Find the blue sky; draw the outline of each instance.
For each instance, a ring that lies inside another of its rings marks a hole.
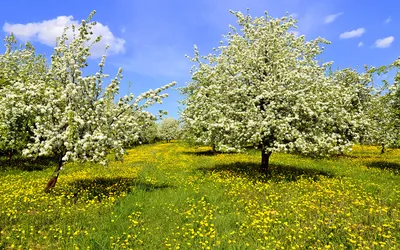
[[[229,31],[229,24],[235,24],[236,20],[229,12],[230,9],[245,12],[248,7],[252,16],[260,16],[266,11],[274,17],[281,17],[288,11],[299,19],[297,32],[309,39],[321,36],[331,41],[332,45],[327,45],[323,57],[323,61],[334,61],[334,68],[354,67],[361,70],[364,65],[380,66],[391,63],[400,56],[400,2],[396,0],[368,1],[354,0],[350,1],[342,0],[246,0],[200,0],[196,1],[174,0],[165,1],[157,0],[125,0],[103,1],[82,0],[56,1],[52,0],[30,1],[14,0],[3,2],[0,22],[2,29],[0,35],[2,39],[10,32],[14,32],[21,41],[32,41],[38,52],[51,55],[55,38],[63,25],[85,19],[93,9],[98,11],[94,18],[99,24],[96,34],[104,35],[103,43],[94,51],[95,57],[101,54],[106,43],[111,46],[107,60],[107,73],[114,76],[120,66],[124,69],[124,78],[121,88],[122,95],[132,92],[137,95],[145,90],[153,89],[173,81],[178,81],[177,87],[184,86],[190,79],[191,62],[185,58],[185,54],[192,55],[194,43],[198,46],[201,54],[209,54],[218,44],[222,35]],[[149,111],[167,110],[172,117],[178,118],[178,100],[184,98],[175,90],[169,90],[170,97],[164,100],[164,104],[153,107]],[[99,58],[92,58],[88,64],[97,65]]]

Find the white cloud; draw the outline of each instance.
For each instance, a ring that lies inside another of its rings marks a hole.
[[[366,30],[363,28],[358,28],[358,29],[350,31],[345,32],[340,34],[340,39],[346,39],[358,37],[362,36],[365,32]]]
[[[343,12],[338,13],[329,15],[326,16],[324,20],[324,23],[328,24],[334,22],[339,16],[343,15]]]
[[[14,34],[19,39],[26,41],[36,41],[51,47],[54,47],[56,43],[56,38],[62,35],[65,27],[73,25],[79,28],[79,22],[73,19],[73,16],[58,16],[57,18],[40,22],[21,24],[13,24],[5,23],[3,27],[3,31]],[[124,53],[124,48],[125,40],[114,36],[107,25],[106,26],[98,22],[93,28],[94,37],[102,36],[101,41],[93,46],[91,49],[92,57],[101,57],[104,52],[106,45],[110,45],[107,54],[115,54]],[[72,37],[72,30],[67,34]]]
[[[392,20],[390,16],[386,19],[385,19],[384,23],[387,24],[391,22]]]
[[[391,37],[388,37],[376,40],[375,45],[376,48],[386,48],[390,47],[394,40],[395,40],[393,36],[389,36]]]
[[[363,42],[359,42],[358,45],[358,47],[360,47],[364,46],[364,43]]]

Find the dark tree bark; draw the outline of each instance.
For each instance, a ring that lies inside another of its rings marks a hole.
[[[62,156],[60,155],[58,160],[58,164],[53,174],[53,175],[50,179],[46,186],[45,191],[47,193],[53,188],[54,188],[57,182],[59,174],[60,171],[63,163],[62,158]]]
[[[383,142],[382,145],[380,146],[382,146],[381,150],[381,154],[385,153],[385,145]]]
[[[11,161],[13,153],[12,150],[9,150],[8,153],[8,161]]]
[[[212,152],[215,153],[216,151],[216,146],[213,142],[212,147]]]
[[[267,175],[269,174],[269,159],[272,153],[273,152],[265,152],[264,148],[263,150],[262,148],[261,152],[262,156],[260,172],[264,174]]]

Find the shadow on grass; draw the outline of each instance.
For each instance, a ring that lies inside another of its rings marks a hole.
[[[267,175],[260,173],[260,165],[253,163],[238,162],[230,164],[223,164],[217,165],[213,167],[207,168],[202,168],[196,169],[205,173],[216,172],[223,172],[228,171],[238,175],[242,175],[246,177],[255,181],[296,181],[301,178],[311,179],[317,181],[322,176],[331,178],[335,176],[333,173],[326,171],[319,170],[306,168],[302,168],[293,166],[270,164],[269,168],[270,170],[269,174]]]
[[[344,154],[342,155],[334,155],[330,157],[333,159],[366,159],[375,157],[377,156],[367,155],[350,155]]]
[[[117,197],[123,194],[123,193],[127,194],[135,190],[141,190],[147,192],[154,191],[160,189],[172,188],[173,186],[166,184],[153,184],[140,180],[136,178],[130,178],[116,177],[114,178],[101,178],[83,179],[79,179],[69,183],[63,188],[65,192],[74,198],[72,200],[75,204],[79,199],[88,200],[92,200],[94,199],[100,201],[107,198],[112,196]]]
[[[194,156],[212,156],[220,154],[220,153],[210,150],[208,150],[206,151],[189,152],[183,152],[183,154]]]
[[[190,152],[183,152],[183,154],[194,156],[213,156],[221,154],[236,154],[236,152],[223,152],[208,150],[204,151]]]
[[[392,171],[396,174],[400,174],[400,164],[398,163],[391,162],[379,161],[373,161],[375,162],[370,162],[366,164],[368,168],[369,167],[372,168],[376,168],[384,170],[388,170]]]
[[[57,159],[54,157],[40,157],[36,159],[33,159],[23,158],[19,156],[16,156],[10,160],[5,157],[0,157],[0,172],[5,171],[11,170],[30,171],[40,171],[45,169],[51,167],[55,166],[57,163]]]

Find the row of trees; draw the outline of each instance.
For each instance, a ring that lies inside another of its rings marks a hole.
[[[322,45],[330,43],[322,38],[306,41],[304,36],[294,36],[296,20],[289,16],[276,19],[268,16],[256,18],[237,12],[231,12],[237,17],[240,30],[233,29],[226,35],[214,54],[200,56],[196,46],[193,60],[192,80],[181,92],[187,97],[183,102],[185,108],[181,115],[183,126],[183,137],[187,140],[211,146],[218,151],[239,151],[249,146],[253,146],[261,151],[262,158],[261,171],[268,172],[269,157],[274,152],[291,152],[314,156],[341,154],[355,142],[380,144],[388,146],[399,146],[400,92],[398,86],[400,75],[397,73],[392,83],[386,82],[380,89],[372,84],[376,76],[392,72],[400,67],[400,59],[388,66],[377,68],[366,68],[362,74],[353,69],[332,70],[332,62],[322,63],[319,59],[323,49]],[[87,20],[65,32],[58,40],[49,64],[43,56],[36,54],[32,45],[18,46],[13,36],[6,37],[6,52],[0,56],[0,151],[11,156],[13,152],[22,152],[25,157],[54,156],[58,157],[58,165],[46,188],[47,191],[55,185],[60,171],[65,162],[79,160],[105,163],[106,156],[112,152],[118,159],[123,156],[126,147],[140,143],[150,143],[159,138],[169,141],[176,138],[180,132],[179,123],[167,117],[160,125],[155,122],[156,116],[146,111],[149,106],[160,102],[168,95],[161,93],[176,83],[172,83],[136,96],[130,94],[121,98],[117,98],[122,77],[122,70],[104,87],[103,82],[110,76],[103,74],[106,56],[101,59],[96,74],[84,74],[91,47],[102,38],[93,39],[91,31],[96,22],[91,22],[93,12]]]
[[[163,140],[168,143],[172,140],[181,138],[181,130],[180,126],[179,121],[169,117],[167,117],[160,122],[162,123],[156,123],[155,121],[146,125],[142,130],[139,137],[139,143],[144,143],[148,144]]]
[[[331,62],[321,63],[319,59],[323,49],[322,45],[330,43],[322,38],[306,41],[304,36],[295,36],[292,30],[296,28],[296,20],[289,15],[276,20],[267,14],[263,17],[253,18],[240,12],[231,12],[237,17],[240,30],[234,29],[226,35],[214,54],[200,56],[196,46],[192,60],[195,64],[192,73],[192,80],[181,92],[187,96],[184,102],[186,107],[181,115],[184,125],[185,137],[189,140],[208,145],[220,151],[239,151],[249,146],[253,146],[261,151],[262,159],[261,170],[267,174],[269,157],[274,152],[291,152],[314,156],[323,156],[342,153],[356,142],[379,144],[393,146],[399,143],[399,125],[400,92],[398,85],[400,78],[398,72],[391,87],[374,88],[372,84],[376,74],[382,74],[400,66],[400,59],[388,67],[374,68],[366,68],[364,74],[350,68],[333,71]]]
[[[36,54],[32,45],[18,46],[15,39],[12,35],[6,38],[6,52],[0,56],[0,151],[6,152],[10,158],[13,152],[21,152],[26,157],[35,158],[41,156],[55,156],[58,160],[58,165],[46,188],[47,192],[56,184],[59,173],[65,162],[78,160],[105,163],[106,156],[111,153],[120,158],[124,155],[126,147],[139,141],[143,128],[154,123],[156,116],[144,110],[155,103],[162,103],[162,99],[168,96],[163,91],[173,86],[174,82],[159,88],[145,92],[137,96],[130,94],[118,99],[120,81],[123,77],[121,68],[106,86],[103,82],[109,77],[104,71],[106,56],[104,55],[99,63],[97,72],[93,74],[85,74],[84,69],[88,66],[87,59],[90,55],[90,47],[100,41],[101,37],[93,38],[92,28],[97,24],[91,21],[94,11],[86,21],[82,21],[78,27],[73,26],[66,28],[63,35],[57,40],[57,44],[51,57],[51,62],[47,63],[44,57]],[[67,36],[72,33],[72,37]]]

